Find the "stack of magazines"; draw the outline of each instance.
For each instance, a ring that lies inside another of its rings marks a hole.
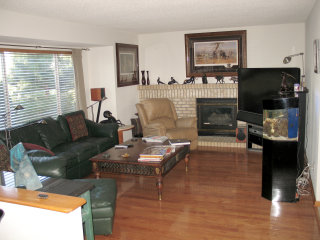
[[[162,143],[166,141],[167,139],[168,141],[168,137],[164,136],[149,136],[147,137],[143,137],[142,140],[143,141],[151,143]]]
[[[165,156],[166,155],[171,153],[175,151],[175,148],[172,146],[168,146],[165,145],[161,146],[153,146],[145,148],[141,154],[139,156],[138,161],[143,162],[158,162],[162,161]]]

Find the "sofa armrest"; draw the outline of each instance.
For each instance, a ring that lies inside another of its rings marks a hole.
[[[190,127],[197,128],[197,118],[195,117],[188,117],[184,118],[178,118],[176,121],[176,126],[179,128],[188,128]]]
[[[106,124],[96,123],[90,120],[86,119],[85,118],[86,125],[88,130],[89,136],[98,137],[109,137],[114,139],[118,139],[118,125],[115,123],[108,123]]]
[[[32,163],[34,168],[38,175],[51,177],[62,178],[66,178],[66,167],[67,163],[65,159],[61,157],[57,156],[41,156],[37,154],[38,155],[31,156],[33,155],[28,155]]]
[[[162,123],[156,122],[148,124],[147,124],[143,130],[143,131],[144,136],[165,136],[166,134],[166,130],[165,126]]]

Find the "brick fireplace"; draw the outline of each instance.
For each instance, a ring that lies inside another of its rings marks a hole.
[[[149,85],[145,86],[141,85],[138,86],[139,99],[140,101],[145,99],[154,98],[169,98],[175,105],[178,117],[197,117],[196,100],[198,98],[233,98],[237,99],[238,91],[238,84],[214,84],[189,84],[159,85]],[[225,136],[199,136],[199,146],[229,147],[245,148],[247,144],[243,143],[236,143],[235,137]],[[238,122],[238,127],[246,125],[242,122]]]

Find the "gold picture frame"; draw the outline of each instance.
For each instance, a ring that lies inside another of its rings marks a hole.
[[[206,33],[185,34],[185,43],[186,65],[186,76],[189,77],[193,76],[200,77],[205,74],[210,77],[219,76],[237,76],[237,71],[239,68],[243,68],[247,66],[247,57],[246,34],[246,30],[241,30],[237,31],[214,32]]]

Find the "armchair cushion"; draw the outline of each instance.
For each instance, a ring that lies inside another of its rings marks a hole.
[[[186,128],[190,127],[197,128],[197,121],[196,117],[188,117],[184,118],[178,118],[176,122],[176,124],[178,128]]]
[[[150,121],[150,124],[155,123],[159,123],[163,125],[166,129],[169,129],[176,128],[176,124],[174,120],[174,119],[167,117],[163,117]]]
[[[147,125],[143,128],[143,135],[146,136],[155,136],[153,135],[161,136],[165,136],[166,134],[166,129],[164,125],[162,123],[158,122],[154,122]]]

